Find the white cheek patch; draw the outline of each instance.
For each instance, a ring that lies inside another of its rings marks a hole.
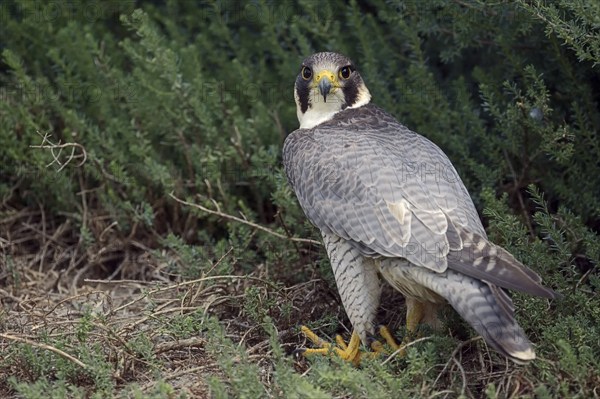
[[[365,87],[361,87],[358,92],[357,101],[352,105],[347,108],[356,108],[360,107],[369,103],[371,99],[371,95],[367,88]]]

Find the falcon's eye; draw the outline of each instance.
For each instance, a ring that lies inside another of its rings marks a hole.
[[[350,66],[345,66],[340,69],[339,74],[340,78],[344,79],[346,80],[350,78],[350,76],[354,69]]]
[[[312,75],[312,69],[306,66],[303,66],[301,73],[301,75],[304,80],[308,80],[311,79]]]

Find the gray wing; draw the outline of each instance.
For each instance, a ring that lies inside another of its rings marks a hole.
[[[376,129],[362,129],[359,121],[351,125],[321,126],[310,131],[296,131],[286,141],[284,151],[284,165],[300,203],[308,218],[318,227],[356,243],[365,254],[405,258],[415,264],[440,272],[446,270],[448,250],[461,248],[460,238],[452,225],[467,226],[481,235],[485,234],[471,200],[451,163],[438,147],[425,138],[414,133],[397,123],[383,125],[380,120]]]
[[[409,130],[387,114],[372,108],[365,110],[348,110],[344,118],[338,117],[311,130],[297,130],[286,139],[283,155],[286,172],[301,205],[309,220],[324,232],[333,233],[349,241],[366,256],[402,257],[414,264],[438,272],[444,272],[448,267],[498,285],[547,296],[549,290],[539,285],[539,276],[527,269],[506,252],[487,241],[485,233],[471,199],[451,162],[437,146],[425,138]]]

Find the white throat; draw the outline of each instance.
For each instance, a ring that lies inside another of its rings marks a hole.
[[[344,99],[342,91],[338,89],[327,97],[326,103],[316,89],[312,94],[311,103],[305,113],[301,113],[301,109],[296,92],[297,114],[301,129],[310,129],[322,123],[332,119],[334,115],[343,110],[342,106]],[[360,92],[356,102],[351,106],[346,108],[357,108],[369,103],[372,98],[368,90]]]
[[[300,129],[310,129],[316,126],[333,118],[335,114],[341,111],[340,109],[330,110],[332,111],[317,110],[309,108],[306,113],[302,114],[298,108],[297,113],[300,124]]]

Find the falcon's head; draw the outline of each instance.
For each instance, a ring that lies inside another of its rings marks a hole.
[[[330,52],[322,52],[311,55],[303,61],[295,85],[295,98],[297,106],[297,114],[300,124],[300,128],[311,128],[332,118],[334,114],[347,108],[357,108],[370,102],[371,95],[351,60],[341,54]]]

